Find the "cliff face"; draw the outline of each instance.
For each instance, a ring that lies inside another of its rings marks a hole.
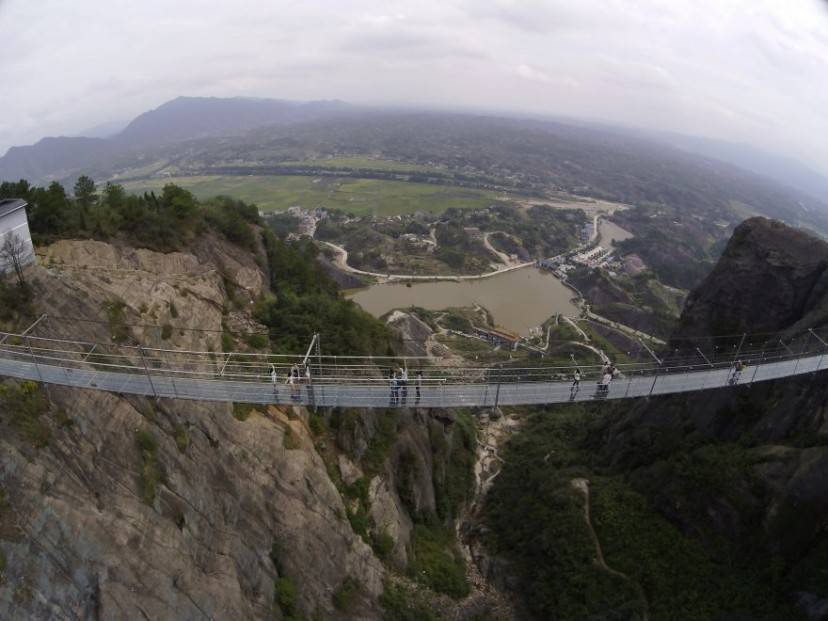
[[[425,412],[409,413],[389,428],[379,414],[328,412],[313,415],[301,408],[256,410],[224,404],[150,399],[49,386],[48,407],[36,424],[48,434],[48,442],[34,442],[14,421],[14,411],[0,411],[0,617],[10,619],[51,618],[82,619],[278,619],[299,616],[322,619],[380,619],[379,598],[390,567],[405,568],[415,511],[434,511],[441,486],[457,426],[451,418],[441,421]],[[162,254],[96,242],[60,242],[44,250],[39,265],[28,272],[37,310],[51,317],[38,328],[39,335],[105,341],[113,336],[154,346],[221,352],[222,322],[252,323],[247,308],[264,291],[267,278],[252,255],[210,235],[193,243],[191,252]],[[383,563],[368,543],[380,531],[389,534],[393,545]],[[356,501],[342,491],[363,481],[368,491]],[[358,533],[353,517],[367,511],[369,529]],[[407,463],[404,482],[397,480],[401,459]],[[410,496],[410,506],[400,499],[400,489]]]
[[[828,590],[814,569],[822,563],[828,523],[828,390],[823,373],[818,375],[684,396],[673,396],[621,406],[587,442],[604,464],[625,474],[635,487],[649,497],[659,511],[691,536],[711,542],[717,537],[781,558],[787,596],[800,598],[812,618],[826,618]],[[824,325],[828,312],[828,244],[803,232],[763,218],[753,218],[738,227],[714,270],[687,301],[675,339],[688,335],[796,331]],[[702,477],[696,467],[710,470]]]
[[[674,337],[678,339],[688,336],[772,332],[822,325],[828,317],[828,244],[804,231],[764,218],[751,218],[738,226],[715,267],[702,284],[691,293],[687,300]]]
[[[531,413],[503,452],[505,464],[487,499],[485,518],[495,553],[505,560],[506,583],[521,594],[536,619],[618,618],[747,620],[828,619],[828,493],[828,388],[825,372],[812,376],[613,404],[555,406]],[[828,245],[805,233],[765,219],[751,219],[738,227],[715,269],[687,301],[674,341],[714,334],[795,330],[822,326],[828,311]],[[710,341],[697,338],[699,347]]]

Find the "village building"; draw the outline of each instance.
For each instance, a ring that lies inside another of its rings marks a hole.
[[[26,210],[27,203],[20,199],[0,199],[0,249],[12,239],[17,245],[16,256],[21,266],[25,266],[35,261],[34,249],[31,238]],[[13,262],[7,252],[0,252],[0,272],[7,273],[14,269]]]

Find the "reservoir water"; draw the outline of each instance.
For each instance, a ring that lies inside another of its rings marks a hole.
[[[378,317],[394,309],[418,306],[431,310],[440,310],[452,307],[468,307],[478,304],[491,312],[496,324],[523,335],[528,335],[529,329],[540,325],[548,318],[557,313],[574,316],[580,312],[572,300],[575,294],[552,275],[533,267],[526,267],[479,280],[426,282],[406,284],[394,283],[375,284],[349,297],[359,304],[368,312]]]

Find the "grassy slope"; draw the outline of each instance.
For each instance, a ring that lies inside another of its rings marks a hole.
[[[498,193],[482,190],[409,182],[368,179],[342,178],[316,178],[305,176],[195,176],[144,180],[125,183],[127,190],[138,193],[161,189],[166,183],[174,183],[189,190],[200,198],[223,194],[254,203],[263,211],[282,210],[294,205],[310,208],[322,207],[340,209],[357,215],[368,214],[383,216],[411,213],[420,210],[438,214],[451,207],[466,208],[485,207],[498,199]]]

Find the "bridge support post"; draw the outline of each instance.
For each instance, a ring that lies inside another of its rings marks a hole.
[[[25,337],[26,341],[27,347],[29,351],[31,359],[37,373],[40,382],[44,384],[42,374],[36,359],[34,355],[32,346],[31,345],[30,338],[27,336]]]
[[[759,367],[764,361],[764,355],[767,341],[763,341],[758,363],[755,363],[754,373],[751,378],[750,384],[754,383],[755,378],[758,372]]]
[[[152,380],[149,372],[148,367],[144,353],[143,347],[139,346],[138,349],[147,378],[154,397],[157,400],[159,397]]]
[[[496,386],[496,391],[495,396],[494,407],[496,410],[499,406],[499,398],[501,385],[499,382]]]
[[[647,398],[649,399],[652,394],[661,370],[661,366],[660,366],[658,367],[657,367],[653,382],[648,393]]]
[[[798,368],[798,365],[801,358],[807,350],[807,346],[809,342],[810,338],[810,333],[808,333],[804,347],[803,346],[804,351],[800,352],[800,356],[796,358],[794,369],[792,374],[795,375]]]
[[[732,362],[734,364],[738,359],[741,352],[742,347],[746,338],[746,333],[743,333]]]
[[[825,350],[828,349],[828,344],[821,338],[811,329],[809,327],[809,332],[820,342],[823,347],[823,351],[820,357],[815,373],[819,371],[821,367],[823,359],[825,355]]]
[[[710,367],[713,368],[714,366],[713,364],[708,358],[701,350],[698,346],[695,349]]]

